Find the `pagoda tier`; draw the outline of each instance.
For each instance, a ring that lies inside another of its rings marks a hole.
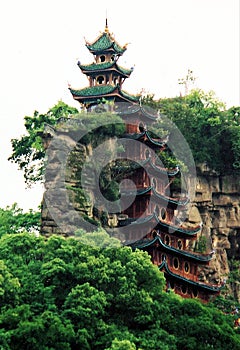
[[[213,257],[214,252],[212,251],[206,254],[202,254],[186,250],[185,240],[172,236],[160,234],[154,231],[155,238],[146,238],[128,244],[133,250],[140,249],[147,251],[152,258],[152,262],[159,267],[160,270],[163,271],[166,279],[166,287],[169,289],[173,289],[184,297],[200,297],[204,300],[208,300],[209,295],[219,293],[221,286],[204,283],[198,280],[199,270],[209,264]]]
[[[153,228],[155,230],[159,229],[162,233],[163,232],[167,233],[171,235],[173,234],[179,237],[192,238],[196,239],[198,234],[202,228],[202,224],[197,225],[193,227],[187,226],[183,226],[180,221],[176,219],[175,223],[161,219],[155,212],[152,214],[136,217],[132,217],[126,214],[123,214],[123,219],[120,220],[120,225],[123,226],[128,225],[129,230],[127,240],[138,240],[140,237],[141,239],[152,233]],[[141,229],[144,228],[143,233],[142,233]]]
[[[166,138],[160,138],[152,137],[150,132],[146,130],[142,131],[141,128],[142,128],[141,123],[138,127],[139,131],[137,133],[135,130],[136,125],[130,125],[133,132],[131,133],[127,132],[124,136],[127,138],[143,142],[147,145],[151,146],[155,146],[159,147],[159,146],[164,149],[166,142],[167,144],[168,139]],[[134,126],[134,130],[133,128]]]
[[[171,255],[173,259],[175,256],[187,258],[191,261],[196,262],[199,264],[204,264],[210,261],[213,257],[214,251],[205,254],[193,252],[188,250],[184,250],[183,244],[182,240],[177,239],[177,242],[175,238],[171,244],[177,244],[178,248],[174,247],[175,246],[170,245],[170,238],[168,235],[169,241],[166,235],[159,235],[155,230],[155,238],[145,238],[128,245],[132,247],[133,250],[138,249],[150,250],[151,249],[156,251],[160,251],[167,254]],[[159,254],[150,254],[155,256],[153,259],[155,264],[159,265],[162,261],[165,256],[159,256]],[[163,242],[163,238],[164,240],[166,243]],[[187,273],[190,271],[186,271]],[[196,278],[196,276],[193,277]]]
[[[157,192],[154,186],[148,186],[150,187],[139,188],[138,187],[137,192],[133,190],[129,189],[130,190],[121,191],[121,196],[123,197],[127,196],[125,197],[136,195],[134,196],[140,197],[140,202],[142,196],[147,195],[156,203],[158,203],[166,205],[166,204],[173,209],[180,208],[184,209],[189,202],[189,197],[181,198],[173,198]]]
[[[90,43],[86,41],[86,46],[90,52],[98,57],[101,62],[101,55],[104,54],[110,54],[119,57],[125,52],[127,48],[127,43],[123,46],[122,46],[115,40],[114,35],[110,33],[108,27],[107,20],[106,18],[105,30],[104,32],[100,34],[96,40],[94,42]]]
[[[142,144],[135,145],[137,144],[133,144],[131,151],[133,153],[136,147],[133,146],[138,146],[138,148],[144,152],[141,153],[141,157],[146,159],[140,160],[138,158],[134,153],[131,158],[126,157],[126,160],[131,159],[127,165],[121,167],[123,171],[124,169],[127,175],[128,169],[130,172],[134,170],[135,171],[141,172],[142,176],[142,180],[146,178],[146,176],[150,175],[154,177],[159,178],[163,181],[163,179],[172,178],[174,178],[178,173],[179,175],[180,170],[178,166],[174,168],[169,168],[169,169],[159,166],[155,164],[153,158],[151,158],[147,155],[146,155],[144,151],[146,149],[140,145]],[[144,183],[144,187],[148,187],[149,183],[137,181],[136,180],[136,184],[139,183],[140,185],[141,188]],[[125,157],[125,152],[121,154],[123,160],[123,154]],[[156,183],[155,186],[157,185]]]
[[[85,106],[89,110],[93,106],[101,103],[105,100],[114,102],[131,101],[134,103],[138,102],[139,97],[131,95],[121,89],[119,85],[97,85],[95,86],[91,86],[78,90],[70,88],[69,89],[72,94],[73,98],[81,104]]]
[[[158,266],[160,271],[163,271],[166,279],[166,287],[167,291],[171,290],[185,298],[196,298],[200,299],[204,302],[208,302],[211,296],[215,296],[219,294],[221,289],[224,285],[219,285],[207,284],[193,279],[192,276],[188,278],[184,277],[181,273],[172,271],[172,268],[169,268],[169,264],[165,258],[164,261]],[[176,261],[178,260],[173,260]]]
[[[114,74],[115,72],[115,76],[120,76],[124,78],[128,78],[132,72],[134,68],[128,69],[126,69],[118,65],[115,61],[113,62],[109,61],[111,62],[99,63],[92,63],[88,65],[81,65],[78,61],[78,65],[81,70],[83,74],[85,74],[90,77],[94,76],[97,74],[108,72],[108,82],[111,84],[114,80]]]
[[[122,47],[116,41],[112,34],[110,34],[106,22],[105,31],[92,43],[86,42],[86,46],[90,52],[94,55],[94,62],[90,64],[82,64],[78,60],[78,65],[81,70],[87,77],[89,82],[89,86],[82,89],[72,89],[70,86],[69,89],[74,99],[79,102],[82,106],[88,110],[90,110],[95,106],[106,101],[116,103],[120,102],[125,103],[138,103],[140,96],[132,95],[122,90],[122,84],[124,83],[125,79],[129,77],[133,70],[133,66],[131,69],[122,68],[117,62],[119,58],[126,50],[126,45]]]

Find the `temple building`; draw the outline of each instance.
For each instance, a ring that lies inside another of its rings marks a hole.
[[[125,122],[126,128],[124,138],[135,141],[133,147],[125,149],[125,159],[131,159],[133,171],[122,174],[124,178],[132,181],[125,181],[125,186],[121,190],[121,203],[124,210],[118,214],[117,227],[124,227],[126,232],[123,244],[130,246],[133,250],[140,249],[148,252],[152,260],[164,274],[166,279],[166,290],[172,290],[183,297],[198,298],[204,301],[209,301],[210,297],[218,294],[222,286],[209,284],[205,281],[201,281],[199,277],[202,269],[206,268],[213,256],[214,252],[201,253],[194,250],[194,244],[197,240],[202,228],[201,223],[194,226],[181,221],[177,213],[184,211],[189,204],[189,199],[187,193],[177,196],[171,186],[176,176],[181,176],[179,167],[169,169],[161,165],[158,160],[167,147],[167,137],[162,138],[152,134],[148,129],[160,115],[142,106],[140,96],[127,93],[122,88],[125,79],[131,75],[133,68],[127,69],[119,65],[118,61],[128,47],[119,44],[110,32],[106,21],[105,29],[93,43],[86,42],[86,46],[94,58],[94,62],[89,64],[78,63],[81,72],[87,76],[89,85],[81,89],[69,88],[74,100],[78,101],[84,110],[92,111],[100,104],[105,103],[110,106],[121,103],[123,107],[118,107],[117,112]],[[127,207],[129,197],[135,195],[135,200]]]

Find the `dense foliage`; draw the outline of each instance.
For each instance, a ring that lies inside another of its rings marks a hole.
[[[54,106],[45,114],[41,114],[37,111],[35,111],[33,116],[25,116],[24,120],[25,120],[26,135],[23,136],[19,139],[13,139],[11,140],[13,152],[9,159],[11,161],[18,164],[19,168],[24,171],[25,182],[29,185],[38,181],[42,179],[44,168],[44,162],[45,152],[42,141],[42,134],[44,130],[46,124],[51,125],[55,125],[57,121],[60,117],[67,117],[78,113],[77,109],[69,106],[61,101]]]
[[[0,208],[0,238],[4,234],[8,233],[8,234],[12,233],[27,232],[34,232],[32,231],[39,232],[40,230],[40,218],[41,214],[40,211],[34,211],[30,209],[28,212],[24,212],[23,209],[19,208],[15,202],[12,206],[8,206],[5,208]]]
[[[240,349],[240,338],[234,329],[232,316],[223,314],[211,305],[205,306],[196,300],[182,299],[174,294],[164,292],[165,281],[163,275],[151,262],[146,252],[138,251],[133,253],[130,248],[99,248],[88,245],[85,236],[85,245],[78,239],[51,236],[48,240],[28,233],[4,235],[0,240],[0,348],[6,350],[39,349],[37,350],[72,349],[153,350],[160,349],[171,350]],[[105,241],[111,242],[111,238],[105,237]],[[101,238],[105,233],[101,232]]]
[[[205,163],[211,168],[223,174],[230,173],[233,171],[240,171],[240,107],[233,107],[227,110],[224,104],[218,100],[213,92],[206,93],[201,90],[192,90],[188,95],[171,98],[167,98],[158,100],[154,100],[154,96],[150,95],[145,98],[145,103],[154,108],[159,110],[161,114],[166,116],[175,123],[182,133],[187,141],[193,154],[196,164]]]

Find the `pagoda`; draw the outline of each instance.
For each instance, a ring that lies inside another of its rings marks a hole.
[[[135,103],[139,101],[139,96],[133,96],[122,90],[122,85],[126,78],[130,76],[133,70],[133,66],[131,69],[122,68],[118,63],[118,59],[122,56],[128,45],[121,46],[117,43],[113,36],[109,31],[107,21],[106,19],[105,29],[93,43],[86,42],[86,46],[90,52],[94,57],[94,62],[86,65],[82,64],[78,60],[78,65],[81,70],[87,77],[90,85],[80,90],[69,88],[73,98],[80,103],[82,107],[89,111],[93,109],[97,104],[102,103],[106,100],[109,102],[116,102]]]
[[[93,43],[86,42],[86,47],[94,57],[94,62],[87,65],[78,62],[78,66],[87,77],[90,85],[80,90],[69,88],[74,99],[79,102],[82,107],[88,111],[92,111],[101,103],[108,102],[113,105],[118,104],[117,111],[125,123],[126,128],[124,137],[128,140],[133,141],[133,147],[126,147],[124,156],[126,160],[131,159],[131,170],[122,174],[122,179],[128,179],[121,191],[121,207],[125,209],[118,213],[116,228],[125,230],[123,244],[129,246],[134,250],[139,249],[146,251],[150,254],[153,263],[164,273],[166,280],[166,290],[172,290],[176,293],[187,298],[198,298],[204,301],[208,301],[210,297],[218,294],[221,286],[208,283],[199,279],[200,273],[209,263],[214,255],[213,250],[205,254],[194,251],[193,247],[202,228],[201,223],[194,226],[180,220],[175,214],[185,210],[189,203],[187,193],[176,196],[172,188],[173,179],[181,173],[179,167],[168,169],[159,164],[159,159],[167,147],[168,137],[162,138],[157,136],[150,132],[151,126],[159,118],[159,114],[141,105],[140,96],[132,95],[122,90],[123,81],[131,75],[133,69],[127,69],[120,66],[118,60],[126,50],[126,46],[120,46],[109,31],[106,19],[105,29]],[[135,195],[135,200],[127,207],[129,197]]]

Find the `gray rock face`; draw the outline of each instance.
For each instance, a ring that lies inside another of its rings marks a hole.
[[[200,272],[200,279],[208,281],[212,283],[216,283],[225,280],[231,270],[231,263],[232,259],[240,260],[240,250],[239,246],[240,242],[240,180],[239,175],[233,175],[220,176],[214,172],[203,167],[198,167],[197,175],[196,194],[194,204],[195,216],[201,215],[203,226],[202,234],[206,237],[208,247],[214,249],[215,255],[209,266],[205,270]],[[234,281],[231,285],[231,291],[236,298],[240,301],[240,290],[238,281]]]

